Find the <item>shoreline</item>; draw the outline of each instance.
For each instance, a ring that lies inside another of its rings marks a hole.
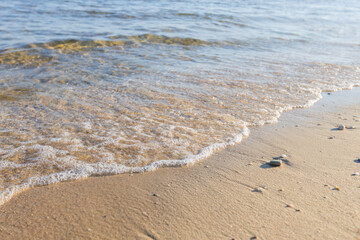
[[[248,239],[254,237],[261,239],[347,238],[360,237],[360,211],[356,208],[360,193],[360,176],[350,176],[360,170],[360,164],[355,161],[360,155],[356,148],[360,142],[359,134],[360,128],[360,109],[359,89],[336,92],[326,96],[309,109],[297,109],[283,113],[276,124],[252,128],[250,136],[239,144],[228,147],[215,153],[208,158],[187,167],[161,168],[156,171],[137,174],[124,174],[115,176],[95,177],[73,182],[68,182],[30,189],[17,195],[0,207],[0,238],[5,239],[23,238],[36,239],[69,238],[114,239],[120,236],[132,239],[232,239]],[[282,154],[288,156],[282,167],[270,168],[267,162]],[[357,128],[343,131],[331,131],[338,124],[351,125]]]
[[[347,88],[341,88],[323,92],[319,91],[317,99],[308,100],[304,105],[298,106],[287,106],[275,111],[277,116],[274,116],[271,120],[263,121],[253,124],[243,122],[243,130],[237,134],[234,138],[226,142],[215,143],[201,149],[198,154],[189,156],[183,159],[173,160],[158,160],[148,165],[137,167],[131,167],[115,164],[108,164],[102,169],[99,170],[97,165],[85,163],[82,170],[79,172],[75,173],[67,171],[59,172],[48,175],[30,178],[26,179],[21,185],[14,185],[8,188],[0,194],[0,206],[7,203],[9,201],[15,196],[36,187],[40,187],[59,183],[83,180],[88,178],[100,176],[108,176],[132,173],[141,173],[155,171],[161,168],[191,166],[205,160],[216,152],[221,151],[231,146],[241,143],[243,139],[249,137],[250,129],[257,127],[262,127],[271,124],[277,124],[282,114],[297,109],[305,109],[313,107],[317,102],[321,100],[326,93],[329,95],[333,92],[350,91],[359,91],[360,86],[356,85],[353,85]]]

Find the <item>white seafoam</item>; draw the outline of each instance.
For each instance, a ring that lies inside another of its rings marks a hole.
[[[201,149],[197,154],[189,155],[182,159],[175,159],[157,160],[142,166],[127,166],[124,164],[114,162],[114,158],[111,153],[103,154],[101,161],[90,163],[78,160],[73,156],[69,156],[67,152],[63,150],[58,150],[50,146],[46,146],[38,144],[31,145],[31,141],[29,146],[23,145],[11,150],[1,150],[1,164],[0,169],[15,169],[25,167],[21,164],[10,162],[5,160],[20,151],[28,150],[32,149],[41,153],[31,163],[27,163],[26,168],[37,167],[45,162],[53,161],[53,164],[58,165],[62,167],[66,166],[65,170],[41,176],[33,176],[22,180],[21,184],[12,185],[3,190],[1,193],[0,201],[2,204],[9,200],[16,194],[20,192],[33,187],[68,181],[76,180],[94,176],[115,174],[119,174],[127,172],[138,172],[153,171],[160,167],[166,167],[186,165],[192,164],[209,156],[213,153],[228,146],[241,142],[243,138],[248,136],[250,132],[249,127],[260,126],[264,124],[274,124],[280,116],[281,112],[290,110],[294,108],[305,107],[310,107],[321,98],[321,90],[314,91],[315,98],[309,101],[305,104],[301,106],[288,106],[273,112],[273,117],[265,121],[263,120],[253,123],[242,122],[242,131],[229,141],[212,144]],[[69,144],[74,151],[79,144],[81,147],[81,140],[68,138],[70,134],[64,134],[66,138],[60,139],[52,138],[50,142],[64,141]],[[90,130],[92,125],[88,122],[83,123],[85,129]]]

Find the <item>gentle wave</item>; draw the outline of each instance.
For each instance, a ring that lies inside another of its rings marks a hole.
[[[90,51],[100,51],[108,47],[115,47],[120,49],[137,47],[144,44],[163,44],[175,46],[206,46],[213,45],[216,43],[191,38],[171,37],[149,34],[142,34],[144,35],[128,36],[114,36],[108,37],[113,40],[77,40],[73,39],[52,41],[48,43],[29,44],[21,49],[13,49],[3,50],[0,54],[0,64],[7,65],[31,67],[39,67],[51,62],[55,62],[58,58],[52,53],[41,51],[44,50],[52,50],[56,51],[56,54],[75,54],[84,53]],[[227,44],[231,44],[228,41]]]
[[[314,89],[313,94],[317,97],[309,101],[305,105],[287,106],[276,111],[273,118],[266,121],[260,121],[252,124],[244,122],[242,132],[236,135],[234,138],[227,142],[213,144],[200,150],[198,154],[190,156],[181,160],[159,160],[144,166],[138,167],[132,167],[121,164],[112,163],[111,156],[109,162],[105,161],[93,163],[88,163],[76,160],[69,156],[59,158],[53,163],[60,169],[65,165],[67,166],[65,171],[51,173],[47,175],[36,177],[32,177],[25,179],[19,184],[15,185],[11,185],[0,192],[0,206],[8,201],[15,195],[21,192],[34,187],[41,186],[68,181],[78,180],[94,176],[100,176],[113,175],[125,173],[138,173],[155,170],[162,167],[173,167],[192,164],[208,157],[215,152],[224,148],[241,142],[244,137],[248,137],[250,133],[249,127],[261,126],[265,124],[275,124],[283,111],[288,111],[297,108],[306,108],[310,107],[322,98],[321,91]],[[35,145],[28,148],[20,145],[19,149],[7,151],[0,150],[0,158],[6,159],[15,154],[18,150],[23,151],[29,149],[41,150],[40,163],[35,163],[31,162],[26,164],[26,168],[41,167],[42,164],[50,159],[55,159],[58,151],[48,146]],[[6,161],[2,161],[0,165],[0,170],[5,168],[15,169],[24,168],[23,163],[16,164]],[[338,91],[355,87],[360,87],[360,84],[349,86],[343,89],[332,89],[332,91]]]

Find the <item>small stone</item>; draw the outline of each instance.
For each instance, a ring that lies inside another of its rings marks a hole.
[[[352,175],[354,176],[358,176],[360,173],[358,172],[356,172]]]
[[[349,126],[345,128],[349,129],[355,129],[357,127],[353,126]]]
[[[282,188],[278,190],[281,192],[283,192],[285,190]]]
[[[287,157],[284,153],[283,155],[282,153],[281,158],[287,158]]]
[[[263,193],[262,192],[264,191],[260,188],[256,188],[252,191],[255,192]]]
[[[339,125],[337,129],[340,130],[345,130],[345,126],[341,124],[342,125]]]
[[[333,189],[339,191],[340,191],[340,187],[337,186]]]
[[[158,205],[158,202],[154,202],[155,205]]]
[[[207,165],[205,165],[204,168],[209,168],[209,166]]]
[[[296,212],[300,212],[301,210],[300,209],[296,209]]]
[[[329,93],[328,91],[327,95],[331,95],[330,91]]]
[[[234,172],[239,174],[240,172],[238,170],[234,170],[236,171]]]
[[[145,216],[147,216],[147,213],[144,211],[141,213]]]
[[[152,196],[157,197],[157,194],[155,193],[152,194],[154,195]]]
[[[273,160],[268,163],[272,166],[281,166],[282,162],[282,160]]]
[[[287,204],[286,207],[289,208],[293,208],[293,205],[291,204]]]
[[[299,125],[295,125],[295,127],[299,127]]]
[[[334,139],[336,137],[334,136],[330,136],[329,139]]]

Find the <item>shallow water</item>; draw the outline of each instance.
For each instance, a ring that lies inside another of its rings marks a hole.
[[[57,1],[0,1],[0,203],[9,200],[14,194],[30,187],[93,176],[153,170],[160,166],[171,166],[191,163],[208,156],[216,150],[238,142],[250,132],[247,128],[275,122],[282,111],[298,107],[308,107],[320,98],[321,91],[333,91],[360,85],[359,39],[360,5],[357,1],[179,1]]]

